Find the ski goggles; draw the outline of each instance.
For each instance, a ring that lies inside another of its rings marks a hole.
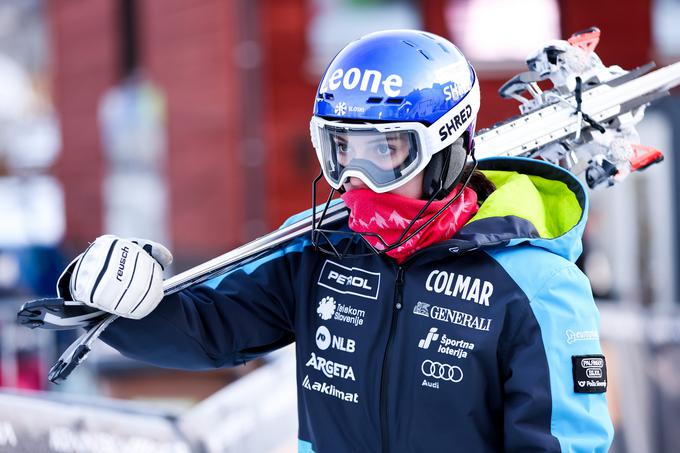
[[[313,117],[310,125],[313,144],[316,150],[324,175],[329,183],[334,189],[338,189],[351,177],[357,177],[375,192],[387,192],[400,186],[424,169],[431,157],[423,140],[427,138],[427,127],[421,123],[351,124],[334,122],[317,117]]]
[[[379,193],[391,191],[401,186],[425,169],[434,154],[450,145],[467,131],[472,131],[480,103],[479,87],[476,79],[471,89],[458,103],[455,107],[429,126],[416,121],[380,123],[350,123],[313,116],[310,122],[311,139],[321,165],[322,171],[330,186],[337,190],[351,177],[357,177],[372,190]]]

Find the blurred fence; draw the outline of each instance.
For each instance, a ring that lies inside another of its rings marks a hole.
[[[187,452],[210,453],[265,452],[280,453],[297,451],[297,427],[294,353],[290,347],[275,354],[269,364],[260,368],[181,415],[161,411],[139,403],[73,395],[49,393],[21,394],[7,391],[0,394],[0,452],[39,453],[45,452],[62,453],[183,453]]]
[[[680,432],[677,428],[677,422],[680,418],[680,334],[680,317],[677,313],[649,314],[641,310],[621,309],[619,304],[604,304],[600,305],[602,323],[601,337],[606,358],[609,377],[608,399],[616,433],[612,453],[627,453],[680,452]]]

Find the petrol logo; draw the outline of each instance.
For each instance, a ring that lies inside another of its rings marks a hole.
[[[371,272],[360,268],[351,268],[340,265],[330,260],[326,260],[321,271],[318,282],[319,285],[341,294],[351,294],[360,297],[377,300],[380,286],[380,273]]]

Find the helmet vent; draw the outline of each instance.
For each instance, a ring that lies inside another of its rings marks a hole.
[[[431,60],[433,59],[423,50],[422,49],[418,49],[419,53],[421,53],[426,59]]]
[[[328,100],[332,100],[334,99],[334,95],[331,93],[324,93],[324,98]]]
[[[366,102],[369,104],[378,104],[382,102],[383,98],[379,97],[369,97]]]
[[[404,43],[409,46],[415,48],[416,46],[415,44],[409,41],[403,40],[403,44]]]
[[[402,97],[391,97],[393,98],[389,98],[384,102],[387,104],[392,104],[397,105],[401,104],[404,100],[404,98]]]
[[[445,48],[447,47],[442,44],[443,43],[438,43],[439,47],[446,53],[450,53],[449,49]]]

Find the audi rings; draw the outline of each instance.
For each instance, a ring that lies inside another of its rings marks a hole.
[[[453,365],[439,363],[428,359],[422,362],[421,369],[422,372],[425,376],[452,382],[456,383],[461,381],[463,378],[463,372],[460,367]]]

